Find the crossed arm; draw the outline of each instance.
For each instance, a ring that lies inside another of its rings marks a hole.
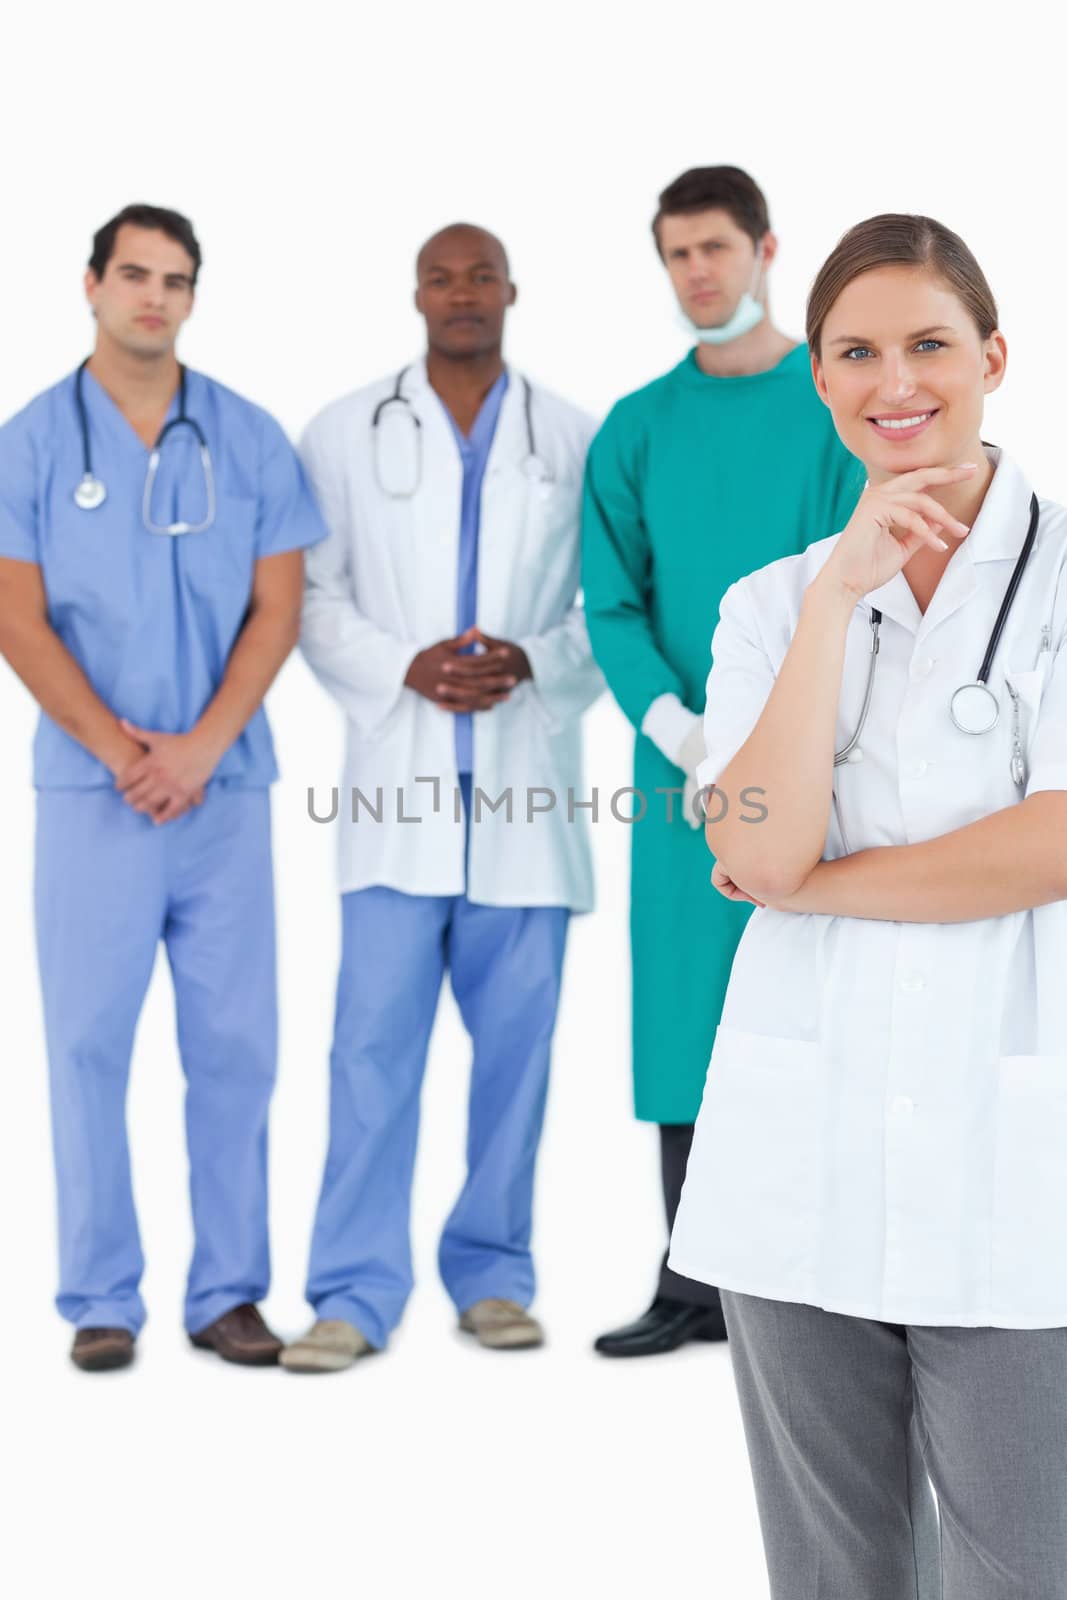
[[[832,862],[822,861],[832,801],[833,745],[846,625],[856,599],[816,580],[806,593],[794,638],[753,733],[715,781],[729,795],[753,784],[764,791],[768,815],[757,827],[732,814],[706,824],[705,837],[716,860],[711,883],[727,897],[789,911],[893,921],[952,923],[1005,915],[1067,898],[1067,790],[1040,791],[1016,804],[939,837],[917,844],[866,849]]]
[[[796,891],[765,902],[738,889],[721,861],[716,863],[711,881],[729,898],[773,905],[774,909],[867,919],[924,923],[954,923],[1000,916],[1067,898],[1067,791],[1041,791],[1021,802],[939,837],[918,844],[867,849],[831,862],[817,862]]]

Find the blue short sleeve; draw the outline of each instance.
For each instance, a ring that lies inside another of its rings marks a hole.
[[[0,557],[39,563],[38,500],[36,457],[29,415],[24,411],[0,428]]]
[[[263,421],[262,448],[256,540],[256,556],[260,558],[315,545],[328,535],[303,468],[294,448],[273,418],[265,415]]]

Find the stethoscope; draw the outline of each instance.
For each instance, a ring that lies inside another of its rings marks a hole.
[[[992,662],[1029,558],[1037,532],[1039,509],[1037,497],[1032,494],[1027,535],[1018,556],[975,680],[957,687],[951,698],[949,708],[953,723],[961,732],[977,735],[991,731],[998,723],[1000,710],[997,698],[988,683]],[[879,632],[883,614],[876,608],[872,608],[870,614],[872,637],[867,679],[862,707],[856,731],[846,745],[834,755],[834,766],[862,761],[862,751],[857,747],[870,709],[879,645]],[[1014,725],[1010,769],[1013,780],[1019,787],[1025,782],[1025,770],[1018,725],[1018,697],[1009,682],[1008,688],[1013,700]]]
[[[391,498],[411,498],[417,493],[422,481],[422,423],[410,400],[402,391],[403,380],[411,367],[405,367],[397,374],[393,392],[378,403],[371,418],[375,476],[379,488]],[[389,408],[397,406],[403,407],[402,413],[414,424],[413,434],[415,445],[415,471],[414,482],[410,488],[399,489],[388,486],[382,478],[379,455],[380,421]],[[532,413],[532,388],[527,378],[523,375],[524,411],[527,442],[527,453],[522,463],[522,470],[531,481],[547,484],[553,482],[552,473],[546,462],[538,455]]]
[[[201,427],[186,411],[186,370],[183,366],[179,368],[179,414],[164,424],[150,453],[142,498],[142,521],[147,532],[174,536],[205,531],[213,525],[217,511],[213,467],[206,439]],[[201,522],[194,524],[179,520],[169,524],[156,524],[152,518],[152,500],[163,444],[167,436],[182,426],[192,430],[197,440],[205,483],[206,515]],[[90,511],[99,507],[108,496],[104,482],[94,474],[91,461],[88,415],[83,392],[83,374],[89,357],[77,369],[75,380],[75,401],[82,439],[83,459],[83,475],[73,492],[74,503],[82,510]]]

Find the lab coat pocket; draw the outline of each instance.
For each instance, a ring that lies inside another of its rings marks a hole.
[[[1020,1318],[1019,1325],[1040,1325],[1047,1314],[1055,1324],[1063,1321],[1067,1297],[1067,1055],[1007,1055],[999,1060],[991,1255],[991,1308],[998,1320]]]
[[[1018,731],[1024,757],[1028,760],[1036,731],[1051,653],[1045,651],[1034,668],[1023,671],[1016,671],[1010,668],[1005,669],[1005,698],[1008,715],[1006,719],[1010,739],[1013,738],[1015,727],[1015,706],[1011,689],[1018,698]]]
[[[578,542],[580,495],[580,487],[577,482],[561,481],[540,481],[530,483],[527,492],[527,516],[520,560],[525,568],[540,572],[557,565],[567,567],[576,557]]]
[[[700,1115],[699,1189],[701,1213],[715,1229],[714,1265],[725,1283],[749,1284],[758,1293],[760,1283],[771,1283],[784,1295],[809,1293],[813,1276],[818,1190],[820,1108],[820,1051],[815,1042],[760,1035],[721,1025],[717,1030]]]
[[[1019,671],[1009,668],[1005,669],[1005,677],[1020,697],[1021,706],[1026,716],[1031,718],[1035,716],[1039,708],[1047,674],[1049,652],[1045,652],[1035,667],[1024,671]]]

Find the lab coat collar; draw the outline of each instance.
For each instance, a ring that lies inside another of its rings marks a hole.
[[[925,613],[921,612],[903,572],[897,573],[888,583],[868,593],[867,605],[876,608],[912,633],[925,635],[955,612],[978,591],[975,565],[994,560],[1015,560],[1027,533],[1031,487],[1018,465],[998,447],[986,446],[986,454],[995,471],[978,515],[969,533],[954,553]]]
[[[1003,559],[1015,560],[1020,553],[1029,525],[1029,508],[1032,491],[1031,484],[1019,466],[998,446],[986,446],[986,457],[994,467],[994,474],[978,515],[962,546],[972,563]]]
[[[487,476],[495,476],[503,462],[524,460],[528,450],[525,413],[525,381],[521,373],[506,364],[509,382],[503,398],[487,462]],[[405,396],[417,406],[421,418],[425,422],[428,414],[437,416],[452,445],[452,438],[442,406],[430,385],[424,356],[411,363],[406,371],[402,388]],[[427,403],[431,398],[434,403],[432,407]]]
[[[402,387],[403,393],[410,399],[426,395],[432,392],[428,376],[426,359],[424,355],[407,364]],[[508,396],[516,387],[521,392],[523,384],[522,375],[505,362],[505,368],[509,377],[508,389],[505,398],[505,404]]]

